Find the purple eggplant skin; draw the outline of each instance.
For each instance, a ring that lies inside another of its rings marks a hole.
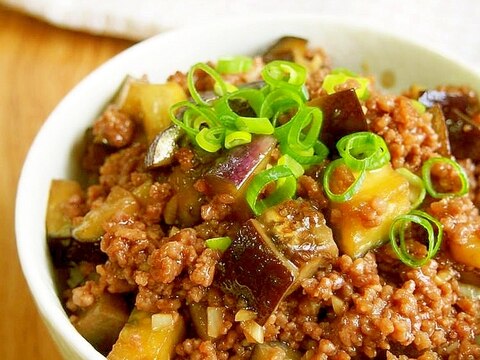
[[[169,165],[171,164],[176,150],[178,149],[177,142],[183,134],[183,131],[177,125],[172,125],[167,128],[158,134],[156,136],[150,145],[145,158],[145,166],[149,169]]]
[[[217,267],[216,281],[225,292],[230,293],[237,297],[240,301],[244,301],[248,307],[256,311],[257,315],[255,321],[261,325],[264,325],[269,316],[275,311],[281,301],[289,292],[291,287],[295,282],[298,276],[298,270],[277,248],[265,232],[261,224],[256,219],[250,219],[241,227],[229,248],[224,253]]]
[[[323,116],[323,120],[320,139],[332,152],[336,151],[335,146],[336,142],[344,136],[355,132],[368,131],[368,123],[357,96],[354,89],[347,89],[328,95],[315,98],[309,101],[308,105],[318,107],[322,110]]]
[[[473,120],[480,117],[480,106],[478,98],[474,92],[465,88],[449,87],[437,90],[427,90],[419,97],[418,101],[425,105],[431,112],[435,105],[440,106],[444,115],[446,127],[448,130],[448,139],[451,150],[451,154],[458,159],[464,159],[469,158],[475,161],[480,161],[480,122]]]
[[[266,166],[271,152],[277,143],[275,137],[268,135],[255,136],[250,143],[238,146],[228,151],[204,176],[210,191],[215,194],[229,194],[235,197],[243,196],[243,191],[246,185],[252,177]]]

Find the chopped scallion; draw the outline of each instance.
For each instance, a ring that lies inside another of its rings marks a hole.
[[[223,252],[226,251],[231,244],[232,241],[230,237],[226,236],[228,237],[218,237],[212,238],[205,240],[205,245],[209,248],[215,250],[219,250]]]
[[[344,202],[349,200],[357,193],[364,181],[366,176],[366,172],[364,168],[360,170],[352,184],[342,193],[338,194],[331,191],[330,184],[331,178],[335,169],[340,166],[346,166],[344,158],[340,158],[333,161],[327,166],[323,179],[323,184],[324,190],[327,196],[331,201],[338,202]]]
[[[235,56],[233,57],[223,57],[219,59],[216,68],[219,73],[224,74],[231,74],[242,73],[250,70],[253,64],[253,60],[251,57],[243,56]]]
[[[259,215],[266,209],[294,196],[296,191],[296,179],[290,167],[286,165],[278,165],[265,170],[254,176],[246,192],[246,200],[255,215]],[[272,182],[277,183],[274,192],[262,199],[260,198],[265,187]],[[286,179],[282,184],[278,185],[278,180],[283,179]]]
[[[467,175],[462,167],[455,161],[451,159],[443,157],[435,157],[429,159],[425,161],[422,167],[422,176],[425,186],[427,192],[434,198],[443,198],[451,196],[462,196],[468,193],[469,189],[468,179]],[[432,167],[437,164],[444,165],[452,167],[456,172],[460,181],[460,189],[455,192],[438,192],[434,187],[432,180],[431,173]]]
[[[425,264],[436,255],[440,247],[443,236],[443,228],[441,223],[437,219],[422,211],[414,210],[409,213],[401,215],[395,218],[390,229],[390,243],[394,252],[402,262],[411,267],[419,267]],[[424,228],[427,233],[427,239],[428,243],[427,248],[427,255],[422,258],[415,257],[408,251],[405,239],[405,235],[407,228],[411,223],[415,223]],[[435,225],[436,229],[432,226]]]

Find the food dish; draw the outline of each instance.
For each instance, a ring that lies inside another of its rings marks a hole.
[[[254,228],[253,230],[249,229],[245,230],[248,232],[252,232],[258,231],[255,224],[251,226],[255,227]],[[115,67],[115,62],[111,63],[113,71],[118,71],[118,68]],[[103,100],[107,99],[108,93],[109,92],[105,89]],[[356,30],[352,32],[348,34],[353,37],[353,34],[359,35],[358,34],[357,32],[354,32],[360,29],[354,29]],[[306,26],[307,23],[307,29],[308,27],[308,21],[302,23],[302,26]],[[98,112],[99,108],[101,104],[100,104],[97,102],[98,107],[97,105],[96,111]],[[313,29],[316,25],[314,23],[310,23],[310,25]],[[88,121],[87,123],[85,119],[83,122],[83,125],[88,124]],[[257,315],[261,313],[260,312],[257,307]],[[357,68],[358,70],[358,63],[353,66]],[[95,116],[94,111],[92,114],[92,118]],[[264,319],[262,321],[258,320],[261,322],[266,321],[268,320]],[[210,56],[209,54],[208,58],[212,58],[211,54]],[[131,72],[127,70],[126,73],[131,73]],[[345,248],[341,251],[346,252]],[[380,66],[380,69],[385,70],[385,68],[382,69]],[[292,25],[293,27],[292,29],[296,27]],[[357,254],[351,254],[354,255],[359,255]],[[225,51],[224,49],[221,51]],[[188,218],[187,220],[184,221],[188,221]],[[386,53],[382,54],[385,55],[385,54]],[[178,63],[181,64],[181,63],[182,62]],[[96,237],[96,235],[93,236]],[[256,45],[259,46],[261,45]],[[169,71],[172,72],[174,71]],[[430,86],[432,85],[427,85]],[[298,29],[300,28],[296,28]],[[298,31],[300,30],[296,30]],[[447,79],[446,81],[448,81]],[[335,52],[334,53],[335,55]],[[338,57],[338,54],[337,55]],[[448,62],[447,63],[448,65]],[[180,66],[181,68],[181,65]],[[155,74],[154,75],[155,77]],[[111,87],[110,88],[111,90]],[[228,266],[228,263],[227,264]]]

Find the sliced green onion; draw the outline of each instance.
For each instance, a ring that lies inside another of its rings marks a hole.
[[[209,127],[217,127],[220,125],[214,112],[210,108],[198,106],[188,101],[183,101],[173,105],[169,110],[169,115],[172,122],[180,127],[181,127],[193,140],[198,133],[202,124],[206,124]],[[185,109],[179,120],[177,117],[177,112],[182,109]]]
[[[273,90],[266,95],[264,100],[261,106],[259,116],[264,117],[272,118],[275,120],[283,113],[291,109],[298,108],[303,106],[305,101],[297,92],[291,89],[287,88],[278,88]]]
[[[224,128],[204,128],[198,132],[195,138],[196,143],[203,149],[208,152],[215,152],[219,150],[222,146],[222,142],[224,135]]]
[[[291,123],[286,140],[289,144],[291,148],[297,149],[306,150],[314,146],[314,145],[318,139],[323,118],[321,110],[316,107],[308,107],[306,106],[297,112],[297,114],[288,122]],[[302,130],[308,129],[306,135]]]
[[[285,154],[280,157],[277,162],[278,165],[285,165],[289,167],[295,177],[297,178],[304,174],[304,169],[302,165],[289,155]]]
[[[302,86],[304,85],[307,74],[306,68],[301,65],[292,62],[280,60],[275,60],[265,65],[262,71],[262,76],[267,84],[274,88],[281,87],[291,87],[296,88],[300,91],[303,92]]]
[[[299,163],[305,166],[308,166],[321,163],[327,158],[329,151],[327,147],[323,143],[319,141],[316,142],[313,147],[305,150],[299,149],[294,149],[289,146],[288,142],[285,141],[280,143],[280,149],[283,154],[288,154]]]
[[[359,83],[360,87],[355,90],[357,97],[362,100],[366,100],[369,95],[368,91],[369,79],[361,77],[354,73],[348,70],[344,69],[334,69],[330,74],[325,77],[322,86],[323,89],[329,94],[336,93],[335,88],[340,85],[351,79],[355,80]]]
[[[226,136],[225,137],[225,142],[224,144],[226,149],[229,149],[239,145],[245,144],[251,142],[252,137],[251,133],[250,133],[246,131],[233,131],[231,132],[227,132]]]
[[[296,179],[291,169],[286,165],[278,165],[265,170],[254,176],[246,192],[246,200],[255,215],[259,215],[266,209],[294,196],[296,191]],[[285,180],[281,186],[277,186],[274,192],[264,199],[260,199],[263,190],[268,183],[277,182],[285,177]]]
[[[217,91],[220,91],[219,95],[221,96],[228,93],[228,89],[226,84],[217,71],[208,65],[204,63],[197,63],[191,67],[188,73],[187,78],[187,83],[190,94],[194,101],[198,104],[209,106],[211,105],[207,101],[203,100],[201,96],[197,90],[195,84],[195,72],[199,70],[204,72],[210,76],[214,80],[216,85],[218,86]]]
[[[443,236],[443,228],[441,223],[437,219],[422,211],[414,210],[409,213],[401,215],[395,218],[390,228],[390,242],[393,250],[401,261],[407,265],[413,267],[418,267],[425,264],[436,255],[440,247]],[[421,226],[426,230],[428,243],[427,250],[427,255],[423,258],[418,258],[410,254],[407,248],[405,240],[405,234],[407,227],[410,223],[415,223]],[[436,228],[436,231],[433,226],[434,224]]]
[[[338,166],[344,165],[348,167],[345,162],[344,158],[340,158],[333,161],[327,166],[323,179],[323,184],[324,190],[327,196],[331,201],[338,202],[344,202],[350,200],[359,190],[364,181],[366,176],[366,172],[364,168],[360,170],[354,181],[343,193],[337,194],[332,192],[330,188],[330,183],[333,172]]]
[[[240,130],[246,131],[253,134],[263,134],[268,135],[274,133],[274,128],[269,119],[267,118],[256,118],[242,117],[238,117],[235,123],[236,127]]]
[[[215,250],[219,250],[223,252],[227,250],[231,244],[232,242],[231,238],[229,237],[214,237],[216,238],[212,238],[205,240],[205,245],[209,248]]]
[[[235,56],[233,57],[223,57],[219,59],[216,68],[219,73],[224,74],[233,74],[246,72],[251,69],[254,60],[250,57],[244,56]]]
[[[336,146],[339,152],[340,156],[344,159],[346,164],[353,170],[361,170],[359,169],[372,170],[377,169],[387,164],[390,160],[390,154],[387,146],[383,138],[371,132],[356,132],[343,137],[337,142]]]
[[[416,111],[420,114],[424,114],[426,110],[426,109],[425,105],[418,101],[412,99],[411,101],[412,105]]]
[[[235,85],[234,85],[228,82],[224,82],[226,93],[232,93],[239,90],[238,89]],[[220,95],[220,96],[225,94],[225,93],[221,85],[218,85],[220,84],[216,82],[214,85],[213,90],[215,94]]]
[[[413,209],[417,208],[423,201],[426,195],[426,191],[424,183],[421,178],[405,168],[399,168],[395,170],[404,177],[406,178],[409,183],[410,191],[409,190],[410,196],[410,200],[412,208]]]
[[[425,186],[427,192],[434,198],[443,198],[451,196],[462,196],[468,193],[469,189],[468,179],[467,175],[462,167],[455,161],[451,159],[443,157],[435,157],[429,159],[425,161],[422,167],[422,176]],[[457,173],[458,176],[461,183],[461,187],[459,191],[450,193],[445,193],[437,192],[434,187],[432,182],[431,175],[431,168],[436,164],[442,164],[451,166]]]

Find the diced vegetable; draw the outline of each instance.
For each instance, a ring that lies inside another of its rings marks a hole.
[[[125,301],[122,296],[103,293],[93,305],[84,310],[74,322],[74,325],[81,335],[87,340],[99,351],[104,354],[108,353],[117,339],[120,332],[127,321],[129,316],[129,310]]]
[[[429,110],[432,115],[432,126],[434,130],[438,136],[438,140],[440,144],[440,148],[437,151],[439,154],[445,157],[451,157],[451,147],[449,139],[449,134],[444,114],[441,108],[438,104],[434,104]]]
[[[276,144],[276,139],[272,136],[267,135],[255,136],[250,143],[236,147],[228,151],[224,157],[219,160],[205,175],[205,179],[207,183],[210,194],[231,194],[235,199],[234,211],[239,219],[246,219],[250,216],[250,211],[245,199],[245,193],[253,177],[266,167],[270,155]]]
[[[266,166],[270,154],[276,143],[274,136],[257,136],[252,139],[252,142],[235,148],[227,152],[224,158],[223,158],[206,173],[205,178],[207,180],[210,190],[214,193],[220,194],[224,193],[233,195],[237,197],[242,195],[247,183],[251,180],[252,175],[256,174]]]
[[[202,203],[203,195],[194,188],[194,185],[200,174],[196,171],[191,171],[185,172],[178,167],[175,167],[169,179],[174,189],[175,194],[169,201],[166,206],[165,212],[169,214],[165,214],[167,223],[172,224],[178,224],[184,227],[195,225],[201,220],[200,211]]]
[[[222,333],[224,313],[224,308],[220,307],[212,307],[208,306],[207,309],[207,332],[208,336],[215,339],[219,337]]]
[[[268,342],[270,343],[256,344],[252,353],[251,360],[269,360],[273,359],[278,360],[301,360],[301,354],[299,351],[291,349],[285,344],[281,342]]]
[[[350,200],[343,202],[331,202],[332,213],[337,212],[338,221],[332,221],[332,225],[334,236],[341,251],[354,258],[358,257],[388,241],[390,228],[395,217],[408,212],[411,208],[409,197],[409,183],[404,177],[392,169],[391,165],[387,164],[380,169],[366,172],[366,177],[358,191]],[[377,206],[377,209],[365,209],[366,204]],[[378,214],[371,214],[374,210]]]
[[[110,193],[103,204],[89,211],[84,217],[82,221],[78,226],[74,228],[72,233],[73,237],[79,241],[88,242],[98,241],[100,237],[104,234],[104,224],[108,221],[115,215],[119,213],[124,213],[130,215],[134,215],[138,210],[138,203],[132,193],[118,186],[112,188]]]
[[[462,294],[468,298],[475,301],[476,300],[480,300],[480,287],[474,285],[461,283],[459,281],[459,287]]]
[[[298,270],[277,248],[264,230],[262,225],[256,219],[250,219],[239,230],[231,245],[224,254],[217,268],[217,280],[224,291],[231,293],[246,300],[249,306],[257,312],[258,316],[256,320],[258,324],[263,325],[272,312],[276,309],[279,303],[289,291],[298,276]]]
[[[281,252],[294,264],[298,267],[299,271],[298,281],[312,276],[320,266],[325,266],[331,263],[338,255],[338,248],[333,238],[332,231],[326,224],[323,214],[312,206],[309,202],[300,199],[286,201],[265,211],[259,219],[266,229],[267,234],[271,236],[272,240]]]
[[[206,305],[202,303],[190,303],[188,307],[193,325],[198,336],[203,340],[211,340],[212,338],[208,333],[207,309]]]
[[[50,187],[46,219],[47,236],[50,238],[67,238],[71,236],[72,226],[72,218],[65,212],[65,207],[69,200],[74,196],[83,197],[83,192],[79,183],[72,180],[52,180]]]
[[[253,320],[248,320],[241,322],[240,326],[242,329],[246,339],[248,342],[253,343],[262,344],[264,341],[265,329],[255,321]]]
[[[183,132],[177,125],[172,125],[167,128],[156,135],[149,147],[149,149],[145,158],[145,166],[150,169],[156,167],[165,166],[171,164],[175,150],[178,148],[177,143]]]
[[[297,58],[304,57],[308,41],[302,38],[291,36],[286,36],[281,38],[273,45],[263,54],[263,60],[267,63],[276,60],[282,60],[293,61]]]
[[[430,90],[426,91],[419,97],[418,101],[430,108],[438,104],[441,108],[444,114],[448,131],[448,136],[451,147],[452,154],[458,159],[462,159],[469,158],[475,161],[480,160],[480,123],[473,121],[472,117],[475,113],[478,114],[480,106],[476,95],[462,91],[459,89],[455,89],[435,90]]]
[[[147,360],[169,360],[173,356],[175,347],[183,338],[185,334],[185,324],[183,318],[178,313],[173,314],[174,323],[170,326],[162,327],[157,330],[153,330],[152,325],[152,314],[134,309],[132,312],[127,323],[121,331],[117,341],[114,345],[112,351],[108,354],[107,359],[112,360],[138,359]]]
[[[450,242],[449,245],[450,252],[454,260],[462,264],[480,269],[480,238],[477,233],[473,233],[465,239],[465,243],[459,244],[461,243]]]
[[[149,83],[144,80],[137,80],[129,77],[124,84],[124,88],[120,92],[117,103],[122,111],[137,120],[142,122],[148,139],[151,141],[161,131],[167,128],[171,124],[168,112],[170,107],[174,104],[186,99],[186,94],[180,85],[174,82],[169,82],[162,84],[153,84]]]
[[[360,103],[354,89],[348,89],[342,91],[336,92],[332,94],[316,98],[311,100],[307,105],[319,107],[323,113],[323,120],[321,134],[321,140],[328,146],[330,150],[335,151],[335,144],[341,138],[349,134],[368,130],[368,125]]]

